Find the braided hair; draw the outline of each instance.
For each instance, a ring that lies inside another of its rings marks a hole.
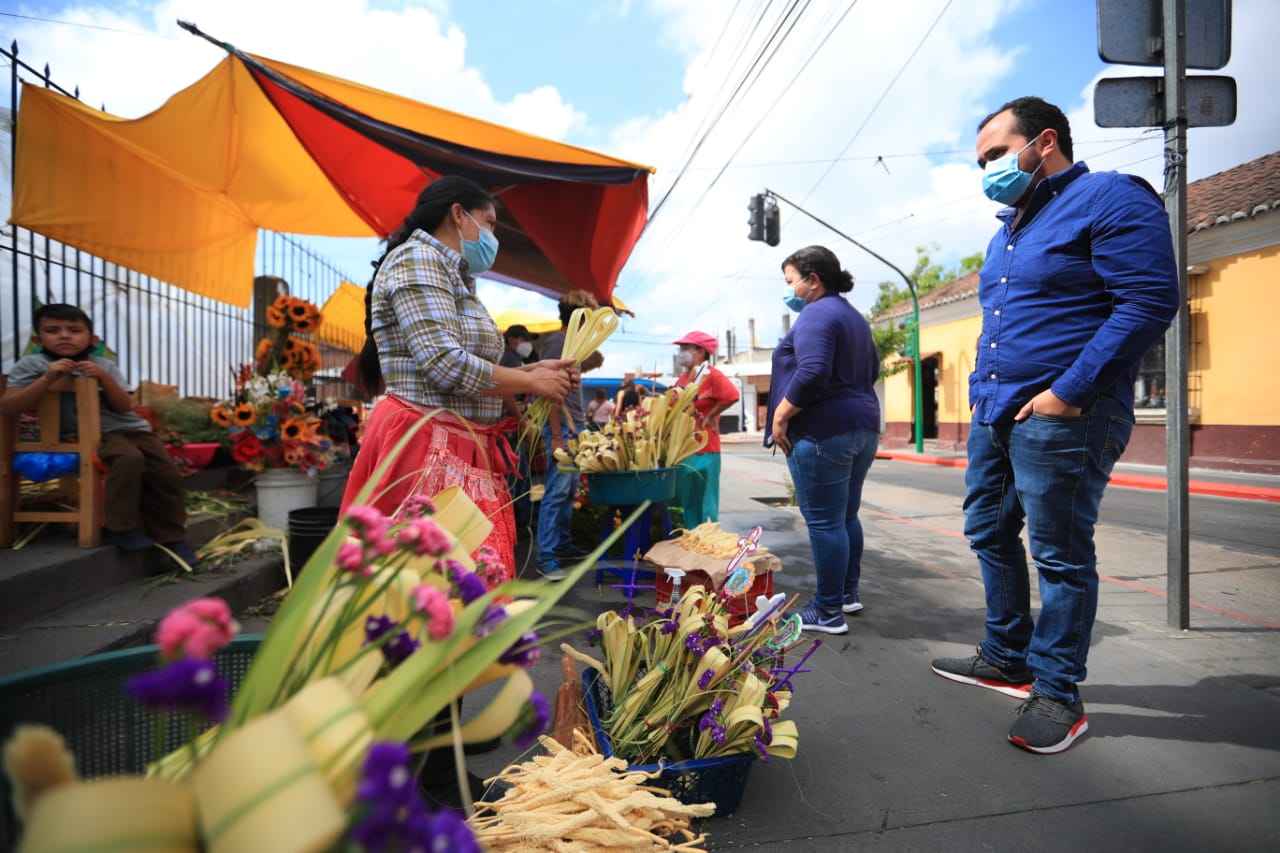
[[[413,209],[398,228],[388,236],[383,254],[373,263],[374,273],[366,289],[365,302],[366,317],[365,321],[366,341],[357,359],[356,371],[362,391],[370,397],[384,392],[385,386],[377,346],[372,330],[372,298],[377,274],[387,257],[417,230],[434,233],[444,221],[455,203],[470,211],[495,207],[494,197],[472,180],[459,176],[442,176],[429,184],[422,190]]]

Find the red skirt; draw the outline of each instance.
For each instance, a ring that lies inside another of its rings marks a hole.
[[[458,486],[493,523],[493,530],[484,543],[496,550],[505,567],[504,581],[514,577],[516,531],[513,509],[505,474],[512,469],[513,453],[504,434],[515,424],[479,425],[440,410],[432,410],[390,395],[376,405],[370,417],[341,502],[342,514],[403,437],[422,421],[426,421],[392,463],[366,503],[393,518],[410,495],[432,497],[450,486]]]

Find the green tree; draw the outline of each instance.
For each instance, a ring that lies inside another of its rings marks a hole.
[[[888,280],[879,283],[879,293],[867,316],[872,323],[873,336],[882,365],[889,356],[897,354],[905,348],[907,340],[907,330],[876,322],[876,318],[883,316],[893,307],[910,299],[911,294],[905,283]],[[983,253],[976,253],[962,258],[956,267],[946,267],[935,262],[930,253],[940,251],[940,246],[935,243],[928,246],[916,246],[917,259],[911,276],[916,285],[918,296],[922,296],[981,268],[984,258]],[[885,377],[906,368],[906,361],[900,361],[884,370]]]

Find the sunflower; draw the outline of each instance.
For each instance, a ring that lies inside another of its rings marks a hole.
[[[293,337],[288,337],[285,341],[284,348],[285,354],[287,358],[293,358],[296,350],[301,346],[303,342]]]
[[[293,297],[282,294],[275,299],[270,307],[274,308],[281,313],[285,312],[294,300]]]
[[[288,441],[298,441],[307,440],[309,431],[308,425],[304,420],[297,418],[292,418],[284,422],[281,428],[281,435],[283,440]]]
[[[264,338],[258,343],[255,353],[255,361],[261,362],[269,356],[273,348],[273,341],[269,338]]]
[[[232,416],[230,411],[224,406],[217,406],[211,410],[210,415],[212,421],[216,424],[223,427],[230,427],[232,424]]]
[[[315,307],[304,300],[298,299],[293,302],[289,307],[287,312],[289,317],[295,322],[308,318],[311,314],[315,313]]]
[[[248,403],[242,403],[237,405],[232,416],[234,424],[241,427],[246,427],[250,426],[255,422],[257,415],[254,406]]]
[[[295,319],[293,327],[294,331],[301,333],[309,333],[315,330],[318,323],[319,318],[304,317],[300,319]]]
[[[279,328],[283,328],[286,323],[286,315],[273,305],[266,308],[266,317],[268,322],[272,327]]]

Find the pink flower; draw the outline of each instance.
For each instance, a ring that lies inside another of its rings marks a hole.
[[[156,642],[161,648],[162,655],[166,658],[184,656],[201,659],[209,659],[220,649],[229,643],[239,627],[233,618],[229,607],[223,599],[209,597],[194,600],[173,610],[160,621],[156,634]]]
[[[416,555],[430,555],[439,556],[449,552],[452,546],[449,537],[440,526],[428,518],[416,518],[407,523],[397,531],[396,538],[400,545],[411,548]]]
[[[430,515],[435,512],[434,503],[424,495],[411,495],[403,503],[397,515],[402,518],[410,518]]]
[[[430,639],[438,641],[446,639],[453,632],[455,615],[446,592],[428,584],[422,584],[415,587],[411,593],[415,611],[427,617],[428,623],[427,628]]]
[[[488,545],[482,545],[474,555],[478,573],[484,578],[487,585],[492,588],[506,580],[506,568],[495,549]]]
[[[366,542],[376,540],[384,536],[390,527],[390,520],[375,508],[365,505],[353,505],[347,509],[346,517],[355,528],[358,536]]]
[[[339,548],[336,555],[336,561],[340,569],[354,573],[367,574],[364,548],[361,544],[351,541],[346,541]]]

